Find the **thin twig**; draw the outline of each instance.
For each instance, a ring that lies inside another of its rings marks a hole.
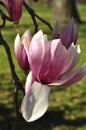
[[[37,18],[49,27],[51,31],[53,29],[49,22],[48,22],[40,17],[40,16],[37,15],[33,9],[29,7],[27,3],[24,1],[24,6],[31,16],[33,20],[35,26],[35,30],[37,33],[38,27],[38,25],[36,21],[35,16]],[[35,19],[33,19],[33,18],[34,18]]]
[[[38,19],[44,23],[52,30],[54,29],[51,27],[50,23],[46,21],[39,16],[35,13],[35,15]]]
[[[34,10],[33,10],[28,6],[29,5],[25,3],[25,0],[24,2],[24,6],[31,16],[32,19],[35,27],[35,34],[38,30],[38,25],[36,21],[35,16]]]
[[[9,17],[4,13],[3,12],[0,8],[0,16],[3,21],[2,20],[2,25],[0,25],[0,28],[4,27],[7,19],[9,21],[12,22],[13,20],[9,18],[11,17]]]

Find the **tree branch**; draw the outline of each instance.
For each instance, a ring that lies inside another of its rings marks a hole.
[[[24,4],[24,6],[31,16],[35,26],[35,32],[39,31],[38,30],[38,25],[36,21],[35,16],[37,18],[49,27],[51,31],[53,29],[50,24],[51,23],[49,23],[37,15],[34,10],[29,7],[28,4],[25,3],[25,0],[23,4]]]
[[[17,117],[18,119],[20,115],[19,109],[18,96],[18,91],[21,90],[25,95],[24,89],[15,71],[15,66],[14,66],[11,54],[10,49],[7,43],[3,38],[1,32],[0,33],[0,45],[3,45],[5,49],[8,59],[10,67],[12,78],[12,79],[14,86],[14,100],[16,108],[16,117],[15,122],[17,121]],[[13,128],[12,130],[15,130],[17,129],[14,127]],[[12,125],[14,126],[16,125]],[[15,128],[16,129],[14,129],[14,128]]]
[[[6,51],[9,63],[12,76],[12,78],[14,85],[16,85],[19,89],[23,91],[24,94],[24,90],[22,85],[15,71],[15,66],[14,66],[11,54],[10,49],[8,45],[4,39],[3,38],[1,32],[0,33],[0,44],[3,45]]]
[[[1,26],[0,24],[0,28],[4,27],[7,19],[9,21],[11,22],[13,21],[9,18],[11,17],[6,16],[0,8],[0,16],[3,21]]]

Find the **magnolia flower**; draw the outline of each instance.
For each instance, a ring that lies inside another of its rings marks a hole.
[[[67,48],[69,48],[72,43],[74,42],[74,45],[76,43],[77,39],[77,34],[78,36],[76,26],[73,19],[71,19],[63,28],[60,34],[58,34],[58,23],[56,23],[55,28],[54,26],[52,37],[53,39],[57,39],[57,38],[61,39],[62,44]]]
[[[77,45],[75,46],[73,42],[68,49],[63,45],[60,39],[57,39],[49,41],[47,40],[47,36],[42,34],[44,33],[42,31],[38,31],[33,37],[30,44],[29,49],[28,49],[27,45],[28,43],[24,45],[27,54],[31,69],[30,73],[28,74],[25,86],[25,95],[22,103],[21,110],[23,116],[26,121],[29,122],[33,121],[41,117],[46,111],[48,107],[49,100],[51,88],[52,85],[61,86],[67,86],[72,84],[80,80],[86,73],[86,63],[81,66],[82,67],[76,68],[75,67],[79,60],[80,53],[80,49],[79,45]]]
[[[19,34],[18,33],[15,39],[14,46],[14,51],[19,64],[22,69],[26,71],[30,68],[29,65],[28,59],[26,53],[24,46],[24,44],[28,43],[27,44],[27,48],[29,48],[29,45],[32,38],[30,30],[27,30],[23,35],[21,39],[20,38]]]
[[[22,10],[23,0],[2,0],[9,14],[10,18],[14,21],[18,21],[20,18],[22,14]]]

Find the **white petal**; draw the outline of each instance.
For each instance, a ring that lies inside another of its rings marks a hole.
[[[71,71],[78,63],[80,56],[80,51],[81,53],[80,47],[81,46],[77,45],[75,47],[74,57],[72,63],[67,71]]]
[[[17,44],[20,42],[20,37],[19,32],[16,36],[14,43]]]
[[[14,42],[14,51],[16,55],[16,56],[20,54],[21,52],[21,45],[22,47],[21,43],[20,36],[18,33],[17,35]]]
[[[33,76],[32,71],[30,71],[27,77],[25,85],[25,93],[27,94],[31,87],[34,81],[35,80]]]
[[[21,110],[23,116],[26,121],[29,122],[36,120],[42,116],[46,111],[48,107],[49,98],[50,92],[50,87],[47,86],[39,83],[38,82],[34,82],[30,90],[25,96],[22,103]]]
[[[66,57],[65,58],[65,64],[63,69],[61,73],[62,74],[66,72],[68,70],[72,63],[75,55],[74,56],[75,52],[75,46],[73,46],[71,45],[68,50],[67,53]]]
[[[80,55],[80,49],[79,45],[75,46],[72,42],[72,44],[69,48],[67,52],[67,58],[65,58],[66,62],[65,61],[65,65],[61,74],[62,74],[67,71],[71,71],[76,65],[78,63]]]

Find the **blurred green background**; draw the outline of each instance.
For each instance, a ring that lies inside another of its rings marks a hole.
[[[56,86],[58,87],[52,87],[52,90],[50,100],[49,107],[45,115],[38,120],[34,122],[30,123],[25,122],[23,118],[19,120],[17,125],[19,130],[86,130],[86,75],[82,80],[77,83],[66,88],[67,87],[62,87]],[[9,66],[7,58],[7,56],[3,47],[4,46],[0,46],[0,130],[11,130],[11,128],[15,119],[15,106],[13,98],[14,98],[14,89],[12,84],[12,80]],[[31,29],[33,35],[34,31],[34,26],[30,16],[25,9],[26,8],[23,8],[23,12],[19,25],[15,26],[12,22],[10,25],[10,22],[6,22],[6,26],[1,30],[4,38],[7,42],[9,44],[12,56],[16,71],[23,85],[25,84],[26,76],[22,70],[20,69],[14,54],[14,49],[13,51],[14,45],[14,40],[17,33],[18,32],[19,32],[21,36],[26,29]],[[80,60],[78,65],[79,65],[83,64],[86,60],[86,23],[84,22],[81,24],[77,24],[78,34],[78,39],[77,44],[80,44],[81,50]],[[44,5],[40,6],[40,4],[34,4],[36,5],[31,5],[34,10],[35,10],[37,14],[48,21],[51,21],[52,17],[51,15],[52,9],[50,6]],[[80,4],[76,7],[78,7],[78,11],[80,16],[83,21],[86,21],[86,5],[82,5]],[[38,20],[37,21],[40,29],[44,31],[44,33],[48,34],[49,38],[50,38],[52,33],[48,27],[44,24]],[[23,95],[20,91],[19,95],[20,105],[22,100],[23,96]],[[63,26],[62,24],[61,27]]]

